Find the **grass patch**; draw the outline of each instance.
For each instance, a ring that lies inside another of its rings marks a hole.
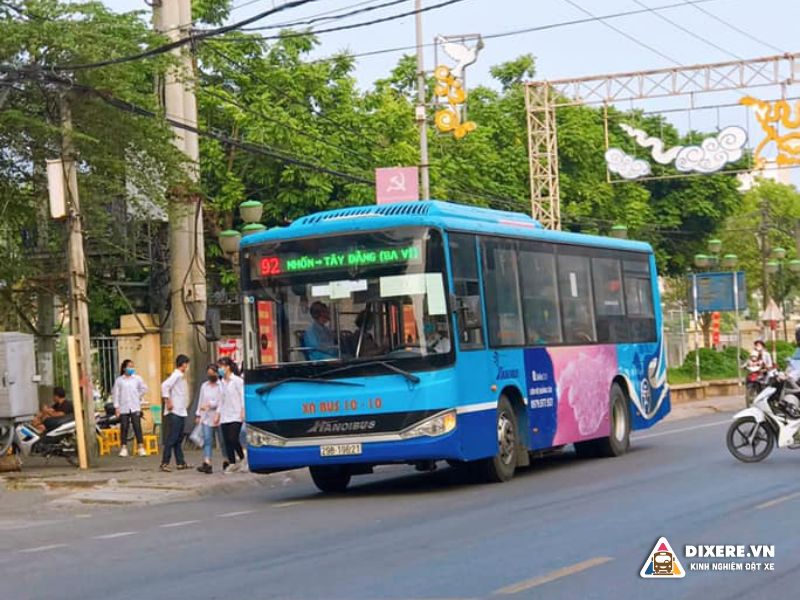
[[[721,351],[702,348],[699,350],[701,367],[700,371],[701,381],[711,381],[725,379],[735,379],[737,375],[737,348],[729,347]],[[668,369],[668,380],[670,384],[677,384],[692,383],[696,381],[695,351],[688,353],[685,360],[681,366]],[[776,345],[778,365],[783,368],[796,349],[794,345],[780,340]],[[739,349],[739,364],[743,364],[748,358],[749,350]],[[771,350],[771,343],[768,348]]]

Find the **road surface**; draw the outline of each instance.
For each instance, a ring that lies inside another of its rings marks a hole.
[[[729,415],[716,415],[665,424],[635,435],[631,453],[618,459],[579,460],[572,452],[537,461],[506,485],[469,485],[451,469],[419,474],[406,467],[394,467],[357,479],[345,496],[322,497],[306,477],[285,486],[259,488],[161,506],[129,508],[87,506],[82,512],[47,513],[47,524],[18,518],[0,531],[0,599],[80,598],[86,600],[181,598],[192,599],[321,599],[604,598],[720,598],[789,597],[796,594],[800,549],[796,528],[800,499],[800,453],[777,451],[763,464],[744,465],[730,457],[723,442]],[[684,579],[643,580],[638,576],[647,556],[660,536],[666,536],[685,566],[684,545],[775,544],[774,572],[687,572]]]

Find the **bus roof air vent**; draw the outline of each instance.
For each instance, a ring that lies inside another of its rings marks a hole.
[[[383,216],[410,215],[424,215],[428,213],[431,207],[431,203],[415,201],[416,202],[405,202],[386,205],[378,205],[362,206],[331,210],[306,216],[293,222],[300,226],[311,225],[327,221],[343,219]]]

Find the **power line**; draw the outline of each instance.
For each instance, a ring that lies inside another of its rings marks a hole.
[[[563,0],[568,4],[587,15],[598,21],[608,28],[614,31],[638,45],[671,62],[679,66],[683,66],[681,63],[668,55],[638,39],[612,24],[607,22],[605,18],[597,17],[595,14],[579,5],[573,0]],[[649,8],[644,12],[650,12]]]
[[[697,6],[698,3],[686,0],[685,4],[690,5],[698,11],[704,14],[734,31],[744,36],[753,41],[771,49],[779,53],[786,53],[786,51],[777,47],[772,44],[754,36],[748,32],[725,20],[711,12],[701,7]]]
[[[53,65],[45,68],[54,72],[65,71],[86,70],[109,66],[155,57],[188,44],[192,44],[239,29],[264,18],[283,11],[321,0],[293,0],[282,5],[237,22],[210,30],[203,31],[139,53],[91,63],[67,65]],[[0,65],[0,72],[36,71],[42,70],[42,66],[19,68],[8,65]]]
[[[609,20],[644,14],[654,11],[661,11],[710,2],[718,2],[723,0],[681,0],[683,1],[652,7],[648,9],[638,9],[602,15],[595,17],[576,19],[548,24],[498,32],[482,35],[484,40],[497,39],[551,30],[578,25],[593,23],[603,20]],[[374,50],[344,55],[350,58],[361,58],[375,56],[383,54],[402,52],[416,49],[416,45],[409,45]],[[274,37],[256,36],[247,36],[239,38],[230,38],[215,41],[219,43],[237,43],[259,41],[265,41]],[[323,58],[310,61],[305,64],[316,64],[338,60],[342,55]],[[435,46],[435,43],[426,43],[421,46],[427,48]],[[315,32],[308,32],[309,36]]]
[[[215,139],[223,143],[235,146],[246,151],[270,157],[283,163],[326,174],[357,183],[374,186],[374,181],[355,175],[335,170],[303,160],[266,146],[234,138],[224,133],[192,126],[178,120],[165,116],[164,121],[174,127],[195,133],[200,136]],[[43,75],[44,80],[90,94],[98,98],[110,106],[129,113],[149,118],[159,119],[163,117],[150,110],[92,87],[76,83],[68,79],[50,75]]]
[[[435,10],[466,1],[464,0],[446,0],[437,4],[424,7],[418,11],[413,10],[367,21],[323,29],[314,30],[303,32],[286,32],[274,35],[240,38],[239,41],[248,41],[259,40],[261,41],[270,40],[292,38],[351,30],[361,28],[393,21],[406,17]]]
[[[301,25],[312,25],[320,21],[329,21],[343,19],[348,17],[389,7],[406,2],[408,0],[390,0],[381,4],[359,8],[346,13],[335,14],[332,16],[322,16],[322,14],[313,16],[303,21],[297,21],[289,23],[248,28],[243,28],[242,31],[250,32],[251,31],[262,31],[266,30],[293,27]],[[365,4],[361,2],[359,5]]]
[[[693,38],[711,47],[720,51],[737,60],[743,60],[742,57],[727,49],[711,41],[683,26],[679,23],[662,14],[648,6],[639,0],[633,0],[634,3],[645,8],[655,16],[665,22],[669,24]]]

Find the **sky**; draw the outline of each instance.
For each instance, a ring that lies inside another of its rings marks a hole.
[[[558,79],[770,56],[784,52],[800,52],[800,43],[795,42],[800,14],[800,0],[707,0],[694,3],[690,0],[462,0],[452,5],[424,13],[424,40],[430,44],[436,35],[476,34],[488,35],[588,18],[587,13],[598,16],[670,5],[677,7],[599,22],[567,25],[539,31],[486,40],[478,61],[467,70],[468,84],[496,85],[489,73],[489,67],[529,52],[536,57],[537,79]],[[322,57],[345,49],[357,54],[376,50],[414,45],[414,17],[408,17],[355,30],[320,35],[322,43],[314,55]],[[679,110],[665,115],[683,132],[689,128],[717,130],[731,124],[751,128],[745,109],[739,106],[712,110]],[[263,21],[263,25],[274,24],[331,11],[343,11],[381,3],[387,0],[317,0],[305,6],[288,10]],[[403,52],[358,58],[356,76],[362,88],[387,75]],[[397,5],[334,22],[318,24],[320,28],[358,22],[413,10],[415,0],[408,0]],[[284,0],[235,0],[231,21],[240,20],[281,4]],[[689,108],[688,97],[645,103],[627,103],[620,108],[638,107],[654,111]],[[695,106],[736,103],[744,92],[715,94],[694,100]],[[114,11],[149,10],[144,0],[103,0]],[[781,96],[782,90],[764,88],[750,92],[758,97],[773,99]],[[800,84],[786,87],[786,97],[800,97]],[[433,70],[433,48],[426,48],[425,68]],[[443,0],[422,0],[423,7],[438,4]],[[713,17],[721,18],[746,33],[738,32]]]

